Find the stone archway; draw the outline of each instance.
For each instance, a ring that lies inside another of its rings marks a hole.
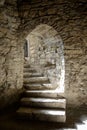
[[[64,96],[64,75],[65,71],[64,66],[63,44],[61,39],[57,32],[52,27],[45,24],[40,24],[42,25],[38,25],[26,38],[28,42],[29,40],[30,46],[30,56],[29,61],[25,62],[24,66],[23,85],[25,89],[24,95],[21,100],[22,106],[18,109],[17,113],[20,115],[34,119],[49,121],[61,122],[65,122],[66,120],[66,110],[65,112],[66,104],[66,100]]]
[[[30,57],[29,62],[30,66],[36,67],[36,69],[40,72],[44,73],[50,80],[50,81],[55,89],[59,91],[59,90],[63,92],[61,93],[64,93],[64,80],[65,72],[64,61],[63,46],[63,42],[60,36],[59,36],[57,31],[50,26],[49,26],[46,24],[41,24],[39,25],[28,34],[30,35],[27,35],[26,40],[29,41],[30,45],[29,44],[30,48],[29,46],[30,52]]]

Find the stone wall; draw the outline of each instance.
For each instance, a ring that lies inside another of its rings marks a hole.
[[[17,27],[18,29],[19,21],[18,14],[15,2],[10,4],[11,3],[5,3],[3,0],[0,4],[0,108],[2,108],[8,104],[9,104],[16,100],[17,96],[16,94],[18,94],[20,89],[21,87],[22,89],[23,75],[23,47],[22,49],[23,43],[19,44],[18,39],[16,35]]]
[[[0,95],[4,95],[4,92],[9,92],[6,90],[11,90],[11,88],[17,88],[22,87],[22,82],[23,54],[23,44],[26,37],[36,26],[42,24],[46,24],[53,27],[59,34],[62,38],[64,44],[65,64],[65,75],[66,73],[65,80],[66,95],[67,101],[67,105],[74,106],[78,106],[83,104],[87,105],[87,86],[86,88],[87,80],[87,4],[86,0],[70,0],[72,1],[66,0],[24,0],[26,1],[20,0],[5,0],[1,0],[0,3]],[[8,93],[7,96],[9,95]]]

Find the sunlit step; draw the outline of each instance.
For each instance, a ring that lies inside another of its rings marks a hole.
[[[40,107],[44,107],[57,108],[65,108],[66,106],[66,100],[64,99],[56,99],[42,98],[29,98],[25,97],[27,98],[23,98],[21,99],[21,103],[23,106],[27,106]]]
[[[58,91],[50,90],[26,90],[24,93],[25,96],[30,97],[41,97],[45,98],[43,97],[52,98],[64,98],[65,96],[64,92],[59,90],[60,91],[56,90]]]
[[[24,68],[23,72],[24,70],[24,74],[26,72],[33,72],[31,73],[35,72],[33,73],[38,72],[33,68]]]
[[[49,81],[47,77],[31,77],[29,78],[24,78],[24,84],[27,83],[48,83]]]
[[[48,109],[34,108],[33,108],[22,107],[18,109],[17,114],[22,117],[31,119],[42,120],[46,121],[61,122],[65,122],[66,120],[66,115],[64,110],[57,110],[51,109],[53,110]]]
[[[24,68],[30,68],[30,64],[26,63],[24,64]]]
[[[32,84],[28,83],[27,85],[25,82],[24,87],[25,88],[29,90],[45,90],[49,89],[47,90],[54,89],[56,88],[54,87],[53,86],[53,85],[49,83],[43,84],[45,83],[37,84]]]
[[[30,68],[30,65],[26,63],[24,64],[24,68]]]
[[[43,75],[40,73],[33,73],[25,72],[23,76],[24,78],[33,77],[41,77]]]

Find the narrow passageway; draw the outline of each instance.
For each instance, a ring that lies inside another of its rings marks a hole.
[[[26,60],[24,63],[24,66],[23,85],[25,89],[24,95],[23,96],[20,102],[20,107],[17,111],[18,116],[26,118],[33,119],[48,121],[59,122],[65,122],[66,120],[66,100],[64,94],[64,77],[65,79],[64,71],[65,73],[64,63],[63,44],[61,39],[57,32],[52,27],[45,24],[40,24],[42,25],[38,25],[27,37],[27,43],[26,41],[24,52]],[[28,48],[28,44],[29,42],[29,46]],[[27,54],[29,53],[30,55]]]

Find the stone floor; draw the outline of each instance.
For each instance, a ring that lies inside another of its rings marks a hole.
[[[18,105],[17,107],[15,103],[15,106],[8,108],[10,109],[5,109],[3,113],[3,111],[1,112],[0,113],[0,130],[87,130],[87,107],[85,106],[81,106],[80,108],[76,108],[72,111],[73,110],[69,108],[68,110],[67,108],[67,118],[66,123],[57,123],[49,122],[37,121],[23,120],[19,120],[21,119],[17,118],[16,113],[15,113],[18,108]]]

